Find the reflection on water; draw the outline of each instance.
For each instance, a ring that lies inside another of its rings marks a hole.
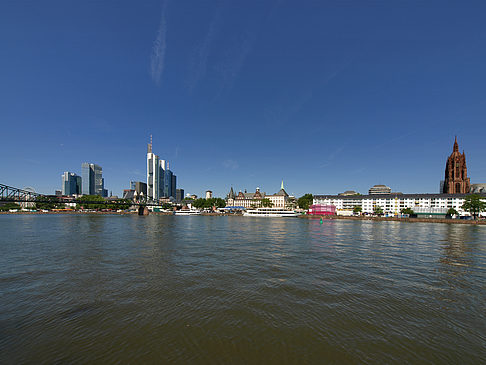
[[[3,215],[0,222],[0,363],[114,363],[174,362],[181,363],[404,363],[480,363],[486,361],[486,266],[485,227],[439,224],[360,221],[324,221],[300,219],[266,219],[247,217],[211,217],[59,215]]]

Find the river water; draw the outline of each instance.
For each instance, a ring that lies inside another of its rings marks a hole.
[[[0,216],[0,364],[100,363],[289,364],[322,363],[464,363],[477,364],[486,362],[486,226],[333,220],[320,224],[319,220],[238,217],[95,215],[4,215]]]

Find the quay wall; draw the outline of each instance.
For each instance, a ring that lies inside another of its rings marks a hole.
[[[377,221],[391,221],[404,222],[415,223],[419,222],[426,223],[438,223],[455,224],[486,225],[486,220],[466,220],[456,219],[422,218],[407,218],[385,217],[374,217],[338,216],[327,216],[305,215],[301,215],[300,218],[309,219],[316,219],[331,220],[335,219],[352,220]]]

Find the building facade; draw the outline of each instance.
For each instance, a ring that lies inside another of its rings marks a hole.
[[[260,188],[256,188],[256,191],[253,193],[243,192],[240,191],[237,195],[234,192],[232,187],[226,198],[226,207],[237,207],[246,209],[262,207],[262,199],[268,199],[272,203],[272,207],[277,208],[284,209],[288,209],[291,198],[284,189],[282,181],[281,189],[277,193],[270,195],[260,192]]]
[[[479,194],[486,194],[486,183],[479,183],[477,184],[472,184],[470,188],[470,193]]]
[[[308,212],[309,215],[335,215],[336,213],[336,207],[333,205],[326,205],[314,204],[309,207]]]
[[[163,198],[170,198],[168,197],[176,198],[176,177],[169,168],[169,163],[165,160],[161,160],[158,155],[154,154],[152,150],[152,138],[147,149],[147,195],[149,200],[154,201],[158,201]]]
[[[139,195],[147,196],[147,185],[145,182],[135,181],[131,181],[130,184],[130,189],[136,191],[138,196]]]
[[[182,202],[182,201],[184,198],[184,189],[176,189],[176,202],[178,203]]]
[[[64,172],[62,175],[62,182],[61,191],[63,196],[76,195],[80,195],[82,192],[82,178],[74,173],[70,172]]]
[[[277,208],[283,209],[287,209],[289,208],[289,204],[290,198],[286,191],[285,192],[283,181],[282,181],[281,185],[281,189],[276,193],[272,195],[265,195],[265,198],[270,200],[272,204],[272,207]]]
[[[326,205],[334,205],[338,213],[348,211],[352,211],[355,206],[361,207],[363,213],[373,214],[375,207],[380,207],[383,211],[385,215],[390,215],[392,216],[399,215],[403,208],[411,208],[416,214],[424,216],[445,215],[448,209],[453,208],[462,215],[469,214],[462,209],[462,205],[467,194],[383,194],[381,195],[343,196],[333,195],[314,195],[313,204]],[[484,200],[486,200],[486,194],[482,194]]]
[[[86,163],[82,163],[82,195],[98,195],[104,197],[108,197],[108,192],[104,186],[104,180],[102,176],[102,169],[100,165],[84,162]]]
[[[467,170],[465,153],[460,153],[456,137],[453,147],[453,152],[448,158],[446,163],[444,184],[443,187],[443,193],[448,194],[466,194],[470,192],[470,180],[467,176]]]

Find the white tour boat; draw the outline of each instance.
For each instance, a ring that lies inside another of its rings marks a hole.
[[[201,212],[198,210],[183,209],[174,212],[174,215],[181,216],[188,216],[197,215],[201,215]]]
[[[286,210],[278,208],[259,208],[255,209],[250,209],[244,212],[242,216],[263,217],[296,217],[300,214],[292,210]]]

